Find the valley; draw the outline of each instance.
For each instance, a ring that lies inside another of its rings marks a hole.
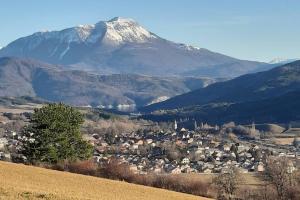
[[[2,27],[0,36],[0,200],[12,199],[31,200],[45,199],[52,200],[74,199],[135,200],[300,200],[300,57],[297,48],[299,44],[299,4],[291,1],[228,2],[198,1],[181,2],[173,1],[80,1],[54,0],[45,2],[28,0],[15,2],[6,1],[1,4],[0,20]]]

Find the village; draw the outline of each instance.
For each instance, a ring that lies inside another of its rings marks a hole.
[[[195,120],[186,119],[172,122],[168,128],[159,128],[153,129],[153,123],[147,128],[140,130],[129,132],[102,134],[97,133],[86,135],[86,139],[94,146],[93,160],[101,165],[108,162],[112,159],[117,159],[118,162],[128,164],[132,172],[139,174],[156,173],[160,174],[165,173],[175,174],[186,173],[215,173],[226,172],[229,166],[233,165],[240,169],[243,173],[264,171],[264,162],[267,156],[284,156],[290,158],[292,167],[299,166],[300,144],[299,138],[295,138],[293,145],[275,145],[270,139],[262,138],[262,134],[256,128],[254,122],[250,127],[237,126],[231,123],[222,126],[212,125],[199,122],[199,126]],[[0,160],[19,162],[26,160],[22,155],[18,154],[19,147],[20,131],[1,128],[0,140]],[[237,131],[246,133],[240,134],[232,134]]]
[[[92,141],[95,147],[94,157],[95,161],[101,164],[106,162],[113,157],[123,163],[129,164],[131,170],[138,174],[155,173],[169,173],[173,174],[188,173],[215,173],[226,172],[229,166],[233,165],[240,169],[243,173],[254,172],[264,172],[264,161],[267,156],[285,156],[291,159],[291,164],[292,169],[299,165],[299,157],[300,153],[299,148],[300,141],[298,140],[298,148],[288,145],[272,145],[274,144],[265,145],[266,141],[262,142],[258,139],[252,141],[248,138],[240,137],[246,139],[234,142],[226,137],[221,138],[226,128],[221,128],[217,126],[211,126],[203,123],[198,127],[195,121],[194,130],[188,130],[183,127],[179,128],[175,120],[173,128],[167,131],[145,132],[137,132],[127,133],[106,137],[101,137],[97,134],[93,135]],[[253,123],[249,131],[254,133],[257,132]]]

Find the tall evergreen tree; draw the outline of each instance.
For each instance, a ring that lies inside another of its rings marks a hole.
[[[24,129],[20,139],[22,144],[21,153],[26,157],[28,162],[33,163],[39,162],[52,163],[56,163],[63,160],[67,160],[71,161],[78,160],[83,160],[89,158],[92,154],[92,146],[87,142],[82,139],[80,128],[84,120],[82,115],[79,111],[72,107],[60,103],[58,104],[49,104],[39,109],[35,109],[29,125]]]

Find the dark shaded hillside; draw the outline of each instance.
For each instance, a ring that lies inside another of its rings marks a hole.
[[[141,109],[142,111],[147,112],[163,109],[172,109],[198,105],[202,105],[210,103],[226,102],[227,103],[235,103],[249,101],[255,101],[279,96],[289,92],[300,90],[300,61],[296,61],[273,69],[268,71],[245,75],[225,82],[220,82],[201,89],[196,90],[182,95],[177,96],[166,101],[151,105]]]
[[[288,123],[291,121],[295,121],[300,120],[300,90],[298,91],[290,92],[280,96],[267,99],[249,102],[237,103],[233,104],[223,103],[213,104],[213,103],[200,106],[196,106],[188,107],[182,109],[176,110],[170,110],[163,113],[150,114],[142,117],[156,121],[171,121],[175,119],[184,118],[188,117],[192,119],[196,119],[197,121],[208,122],[212,124],[220,124],[232,121],[239,123],[249,124],[254,121],[257,123]]]
[[[197,78],[189,77],[185,78],[167,77],[152,77],[139,75],[129,74],[101,75],[86,72],[77,70],[65,70],[64,66],[46,64],[38,61],[26,59],[4,57],[6,58],[0,58],[0,97],[10,96],[13,97],[26,96],[39,97],[51,101],[59,101],[76,105],[91,105],[95,106],[102,105],[106,106],[110,105],[114,106],[128,104],[135,104],[139,106],[145,105],[162,97],[170,97],[187,92],[193,89],[203,87],[214,82],[214,79],[204,78]]]

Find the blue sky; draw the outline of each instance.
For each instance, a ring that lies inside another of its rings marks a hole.
[[[268,61],[276,57],[291,58],[300,58],[300,1],[296,0],[202,0],[90,0],[50,0],[46,1],[38,0],[0,0],[0,46],[5,46],[10,42],[20,37],[28,35],[41,30],[57,30],[81,24],[93,24],[102,20],[108,20],[116,16],[128,17],[136,20],[149,30],[164,38],[174,41],[188,44],[200,47],[242,59],[246,59],[264,61]]]

